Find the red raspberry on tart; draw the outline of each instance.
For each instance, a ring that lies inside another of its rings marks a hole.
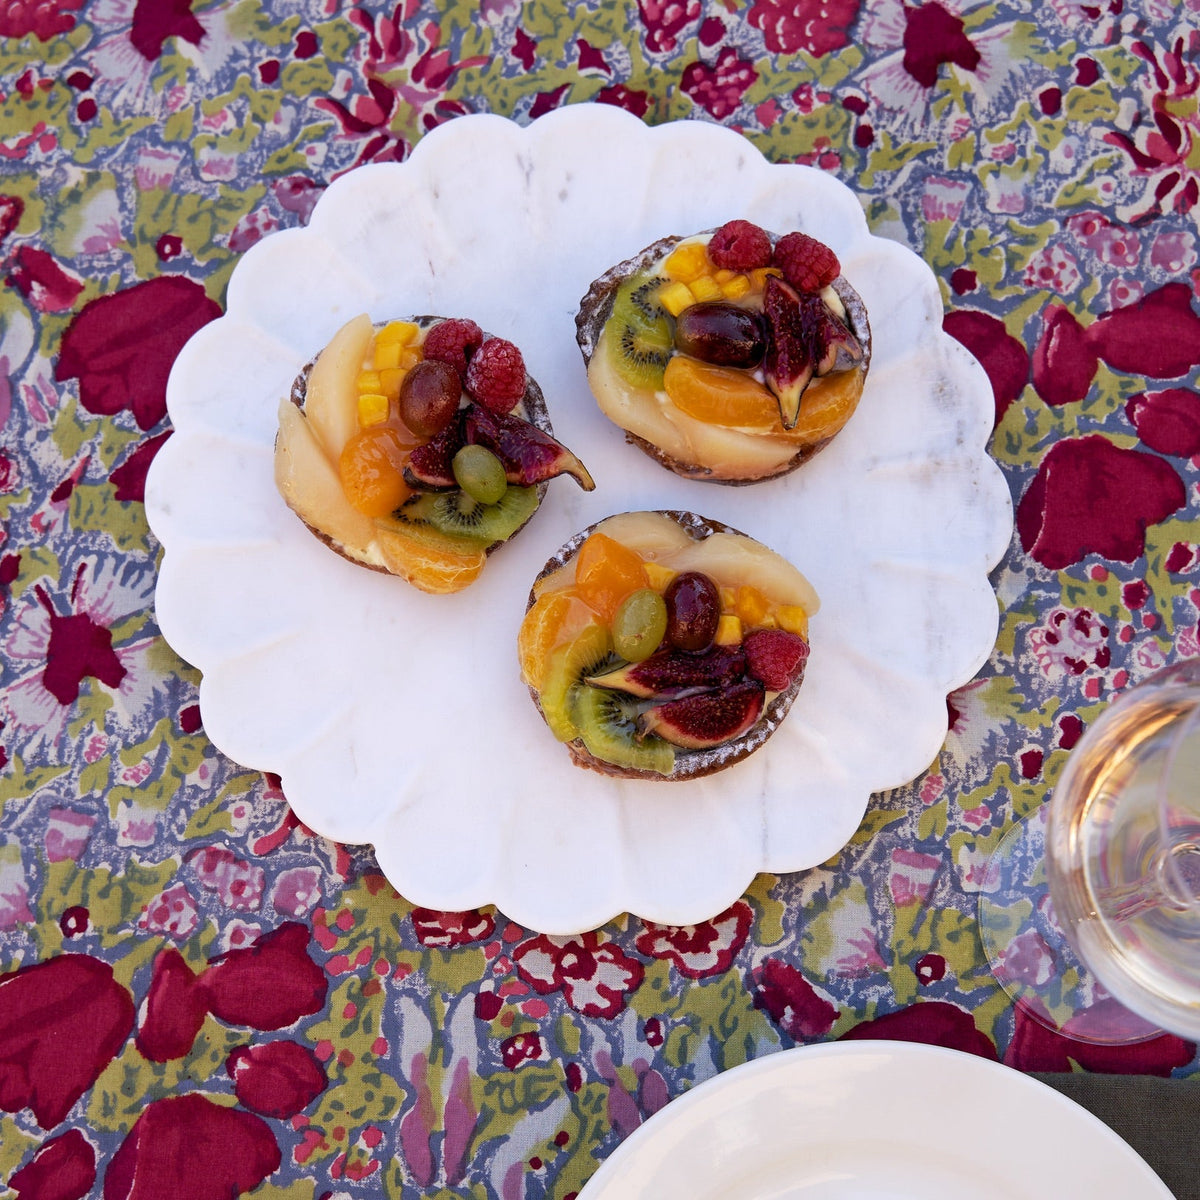
[[[589,287],[577,316],[577,339],[587,365],[589,385],[602,411],[626,432],[627,438],[677,475],[733,485],[755,482],[791,472],[822,449],[843,428],[859,404],[870,362],[870,329],[864,304],[841,272],[833,249],[799,230],[778,236],[740,218],[698,236],[665,238],[609,270]]]

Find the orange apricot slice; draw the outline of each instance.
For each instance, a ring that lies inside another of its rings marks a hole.
[[[621,601],[634,591],[648,586],[648,577],[640,555],[603,533],[597,531],[590,535],[580,548],[576,562],[575,589],[577,594],[605,623],[610,624]]]

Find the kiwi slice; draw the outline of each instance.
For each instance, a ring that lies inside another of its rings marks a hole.
[[[663,373],[673,350],[674,342],[670,316],[657,301],[657,292],[662,282],[656,277],[636,276],[620,286],[614,299],[612,312],[605,326],[606,344],[615,369],[624,380],[635,387],[656,390],[662,386]]]
[[[636,730],[637,703],[629,698],[607,689],[584,686],[575,690],[572,717],[580,738],[592,756],[618,767],[670,775],[674,766],[674,748],[657,735],[639,736]]]
[[[576,691],[594,691],[582,682],[585,677],[594,673],[598,667],[611,663],[611,637],[606,627],[596,621],[585,627],[570,643],[555,650],[549,658],[539,696],[539,702],[548,726],[560,741],[570,741],[579,735],[573,716],[573,698]]]
[[[400,522],[413,525],[426,525],[444,534],[486,546],[505,541],[524,525],[538,507],[537,487],[509,486],[500,500],[493,504],[484,504],[460,490],[420,493],[411,497],[396,511],[395,516]]]

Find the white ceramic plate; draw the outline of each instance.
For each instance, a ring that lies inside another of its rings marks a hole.
[[[787,1200],[1045,1200],[1049,1197],[1087,1197],[1091,1200],[1171,1200],[1171,1193],[1146,1163],[1118,1136],[1091,1113],[1048,1086],[1000,1064],[941,1047],[885,1041],[825,1044],[775,1053],[720,1074],[670,1103],[620,1145],[582,1190],[582,1200]]]
[[[269,235],[241,259],[229,283],[226,315],[197,332],[175,363],[167,394],[175,434],[156,458],[147,486],[147,515],[165,550],[155,604],[164,636],[203,676],[200,699],[206,733],[234,761],[278,773],[298,817],[319,832],[347,843],[373,842],[384,874],[410,902],[453,911],[494,902],[508,917],[548,934],[584,931],[627,909],[655,921],[685,925],[716,914],[743,892],[757,871],[794,872],[829,859],[854,834],[872,792],[906,783],[934,759],[946,732],[945,694],[975,674],[994,644],[998,606],[987,576],[1012,534],[1011,497],[986,452],[994,405],[983,369],[941,329],[942,305],[931,271],[903,246],[869,235],[858,200],[829,175],[797,165],[771,165],[739,134],[699,121],[651,128],[612,106],[571,106],[523,127],[494,116],[456,118],[424,138],[406,163],[365,166],[340,178],[325,193],[306,228]],[[514,641],[530,583],[546,559],[577,530],[617,510],[687,508],[749,532],[795,561],[822,594],[807,679],[788,720],[763,749],[727,772],[688,784],[620,782],[574,767],[538,717],[518,676]],[[301,366],[347,319],[365,310],[376,320],[418,313],[467,316],[517,343],[546,394],[557,434],[585,460],[599,485],[591,495],[557,479],[535,519],[465,593],[436,598],[337,558],[306,531],[275,494],[271,471],[277,404]],[[592,402],[573,332],[578,301],[596,275],[665,234],[707,229],[737,214],[779,231],[800,226],[833,245],[871,312],[873,368],[860,409],[833,445],[803,470],[773,483],[739,489],[680,480],[628,445]]]

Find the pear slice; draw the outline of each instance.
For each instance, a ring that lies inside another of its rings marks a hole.
[[[334,543],[349,557],[372,563],[378,560],[373,545],[377,533],[373,520],[354,509],[347,500],[336,468],[315,435],[311,424],[302,411],[287,398],[280,403],[279,424],[274,459],[275,484],[287,504],[309,527]]]
[[[361,371],[373,333],[373,325],[368,314],[361,314],[342,327],[317,357],[308,378],[304,404],[304,412],[321,445],[333,463],[337,462],[346,443],[358,428],[356,380]]]

